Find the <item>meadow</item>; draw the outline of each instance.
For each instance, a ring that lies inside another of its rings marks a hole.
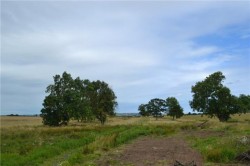
[[[99,165],[97,161],[104,156],[117,149],[127,145],[137,138],[146,136],[155,137],[180,137],[186,141],[194,149],[201,153],[204,160],[204,165],[244,165],[247,163],[241,163],[235,160],[236,156],[246,151],[250,150],[250,114],[243,114],[240,116],[236,115],[228,122],[221,123],[216,118],[210,119],[205,116],[195,115],[187,115],[177,120],[173,120],[169,117],[165,117],[158,120],[151,117],[110,117],[105,125],[101,125],[97,122],[85,123],[79,123],[73,120],[68,126],[56,127],[42,126],[42,121],[40,117],[15,117],[1,116],[1,166],[44,165],[64,165],[62,166],[75,165],[92,166]],[[118,161],[112,165],[121,165]]]

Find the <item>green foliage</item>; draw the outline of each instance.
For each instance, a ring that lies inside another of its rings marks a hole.
[[[89,80],[82,80],[78,77],[74,80],[69,73],[63,72],[62,76],[58,75],[54,76],[54,84],[48,86],[46,92],[50,94],[44,98],[43,108],[41,111],[41,116],[45,125],[54,126],[67,125],[71,117],[80,121],[91,121],[96,117],[103,125],[106,120],[107,115],[115,115],[115,109],[117,105],[116,97],[112,89],[105,82],[97,81],[90,82]]]
[[[231,114],[234,114],[239,112],[240,110],[240,106],[239,106],[237,98],[235,96],[231,95],[229,88],[223,86],[222,82],[225,78],[225,76],[220,72],[215,72],[207,77],[204,81],[198,82],[197,82],[195,86],[192,86],[193,100],[189,102],[192,109],[212,117],[214,116],[218,117],[220,121],[227,121],[230,117]]]
[[[108,115],[113,116],[115,115],[115,109],[117,106],[116,97],[113,91],[108,85],[107,83],[103,82],[102,82],[98,80],[91,83],[90,88],[92,90],[88,91],[90,99],[90,102],[91,108],[95,116],[101,123],[102,124],[104,124]]]
[[[179,104],[179,103],[175,97],[168,97],[166,100],[166,104],[168,112],[168,115],[172,116],[174,120],[174,118],[179,118],[183,116],[184,115],[183,110],[183,109]]]
[[[43,123],[46,125],[54,126],[58,126],[63,124],[67,124],[70,118],[69,114],[70,110],[70,104],[72,99],[71,96],[72,92],[71,88],[73,80],[72,79],[71,75],[64,72],[62,76],[58,75],[54,76],[54,84],[47,87],[46,93],[50,93],[44,100],[43,106],[45,107],[41,110],[41,115],[43,119]]]
[[[94,115],[91,109],[90,104],[90,100],[88,96],[88,92],[87,87],[92,83],[88,80],[81,80],[78,76],[74,81],[74,86],[71,88],[75,90],[74,91],[73,95],[71,96],[73,99],[71,103],[71,117],[79,121],[84,122],[90,121],[94,119]]]
[[[250,112],[250,95],[247,95],[241,94],[238,99],[241,111],[241,112],[246,113],[246,112]]]
[[[145,116],[150,116],[150,112],[147,110],[147,104],[142,104],[138,107],[139,113],[140,115]]]
[[[168,115],[172,116],[174,120],[174,118],[179,118],[184,115],[183,110],[176,98],[172,97],[168,97],[166,101],[162,99],[156,98],[152,99],[146,104],[142,104],[138,107],[139,113],[143,116],[148,116],[152,115],[153,116],[157,119],[160,117],[162,117],[164,113],[168,113]]]
[[[166,113],[166,103],[163,99],[155,98],[156,99],[151,99],[147,105],[147,109],[150,113],[152,115],[157,119],[157,118],[162,117],[162,115],[165,111]]]
[[[141,104],[138,109],[140,114],[143,116],[147,116],[151,115],[155,117],[157,120],[160,117],[162,117],[164,112],[166,112],[166,103],[163,99],[155,98],[156,99],[152,99],[147,103],[149,104]]]

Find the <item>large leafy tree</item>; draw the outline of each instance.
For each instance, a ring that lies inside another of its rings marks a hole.
[[[174,118],[172,119],[179,118],[184,115],[183,110],[183,109],[180,105],[178,101],[175,97],[169,97],[166,99],[166,103],[168,114],[168,115],[173,117]]]
[[[147,111],[156,118],[156,120],[160,117],[162,117],[163,113],[166,112],[166,104],[165,100],[157,98],[153,99],[152,99],[148,102],[147,107]]]
[[[114,115],[115,107],[117,106],[116,97],[112,89],[108,85],[107,83],[99,81],[90,82],[89,80],[82,80],[78,77],[74,80],[69,73],[63,72],[62,76],[58,75],[54,76],[54,84],[49,85],[47,88],[46,93],[49,93],[49,95],[45,97],[43,105],[44,107],[41,111],[41,116],[45,125],[58,126],[63,124],[67,124],[71,118],[77,119],[79,121],[88,121],[94,119],[95,117],[100,120],[103,125],[106,120],[107,115]]]
[[[54,76],[54,84],[49,85],[46,90],[46,93],[49,93],[49,95],[45,97],[43,104],[44,108],[41,111],[41,116],[43,119],[43,123],[46,125],[54,126],[58,126],[63,124],[67,124],[70,119],[70,114],[72,101],[73,89],[72,91],[73,80],[70,74],[69,74],[65,72],[62,75],[62,77],[59,75]]]
[[[216,72],[206,77],[204,81],[198,82],[197,82],[195,86],[192,86],[193,100],[189,102],[192,109],[202,113],[210,116],[211,117],[216,116],[221,121],[227,121],[230,117],[230,115],[239,112],[239,105],[235,96],[231,95],[230,90],[229,88],[225,87],[222,83],[225,78],[225,76],[221,73],[223,72]]]
[[[112,89],[109,87],[107,83],[97,80],[99,81],[93,81],[89,86],[89,92],[88,94],[90,98],[91,104],[91,108],[95,116],[101,123],[102,124],[104,124],[108,115],[113,116],[115,115],[115,108],[117,107],[116,96]]]

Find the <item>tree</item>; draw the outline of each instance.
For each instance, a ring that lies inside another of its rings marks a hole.
[[[250,112],[250,95],[248,95],[240,94],[239,98],[238,99],[240,106],[241,112],[246,113],[246,112]]]
[[[89,80],[81,80],[78,76],[74,81],[74,85],[73,90],[74,88],[74,93],[72,97],[74,98],[72,104],[71,117],[79,121],[83,122],[90,121],[94,119],[94,115],[91,109],[90,104],[90,99],[88,96],[88,92],[87,87],[91,84]]]
[[[107,83],[103,82],[98,80],[99,81],[94,81],[90,84],[89,89],[89,95],[91,104],[91,108],[95,116],[101,123],[102,124],[104,124],[108,115],[113,116],[115,115],[115,109],[117,106],[116,98],[115,94],[111,88],[109,87]]]
[[[54,126],[58,126],[63,124],[67,124],[70,118],[70,114],[69,113],[71,108],[72,98],[72,93],[73,95],[72,88],[73,80],[70,74],[69,74],[65,72],[62,75],[62,77],[59,75],[54,76],[54,83],[53,85],[49,85],[46,90],[46,93],[50,93],[49,95],[45,97],[43,104],[44,108],[41,111],[41,116],[43,119],[43,123],[46,125]]]
[[[152,99],[148,102],[147,107],[148,112],[156,118],[156,120],[160,117],[162,117],[162,113],[165,112],[166,112],[166,105],[165,100],[157,98],[153,99]]]
[[[43,107],[41,111],[41,116],[45,125],[55,126],[59,126],[63,124],[67,124],[72,117],[80,122],[93,120],[95,116],[103,125],[106,120],[107,115],[115,115],[115,107],[117,106],[116,97],[112,89],[105,82],[97,81],[90,82],[89,80],[82,80],[78,77],[74,80],[69,73],[63,72],[62,76],[58,75],[54,76],[54,84],[48,85],[46,92],[50,94],[44,98]]]
[[[235,96],[231,95],[230,90],[230,89],[224,86],[223,86],[222,82],[225,78],[225,76],[221,73],[223,72],[216,72],[206,77],[204,81],[198,82],[197,82],[195,86],[192,86],[193,100],[189,102],[192,109],[212,117],[216,116],[221,121],[227,121],[230,117],[230,115],[239,112],[239,105]]]
[[[166,99],[166,103],[168,114],[169,115],[173,117],[173,121],[176,117],[176,119],[179,118],[184,115],[183,110],[183,109],[179,104],[179,103],[175,97],[169,97]]]
[[[147,104],[142,104],[138,107],[139,113],[140,115],[145,116],[150,116],[150,113],[147,108]]]

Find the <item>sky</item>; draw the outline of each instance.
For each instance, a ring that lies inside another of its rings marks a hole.
[[[39,114],[46,95],[45,91],[47,86],[53,83],[53,76],[67,71],[74,78],[78,77],[91,80],[102,80],[109,84],[116,94],[118,103],[117,113],[127,113],[138,112],[138,106],[145,103],[154,98],[176,97],[186,113],[192,111],[188,103],[192,99],[191,86],[217,71],[221,71],[225,75],[226,79],[223,84],[230,88],[232,94],[237,96],[241,94],[250,94],[250,1],[114,1],[1,1],[1,115],[12,114]]]

